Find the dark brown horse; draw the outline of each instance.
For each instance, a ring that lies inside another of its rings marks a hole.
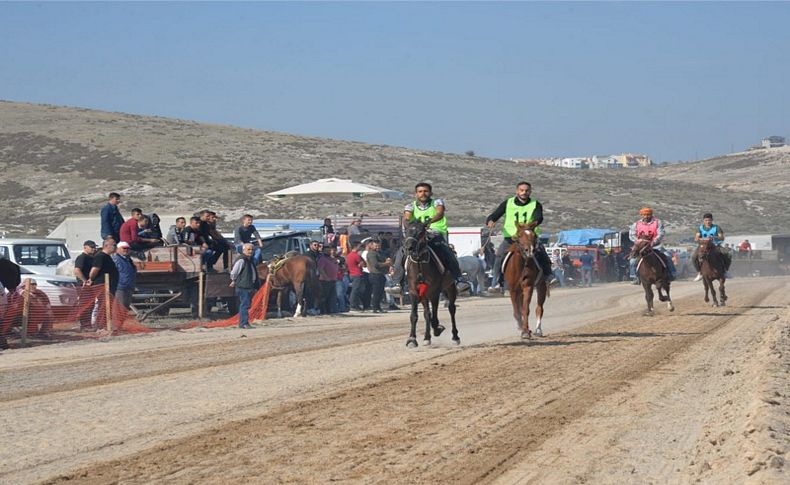
[[[634,245],[631,253],[631,257],[638,257],[637,270],[638,276],[645,292],[645,297],[647,305],[647,309],[643,315],[650,316],[654,315],[653,304],[653,300],[654,294],[652,288],[654,285],[658,294],[659,301],[663,302],[667,302],[670,313],[675,310],[670,295],[670,284],[669,271],[653,247],[651,241],[640,239]]]
[[[277,297],[278,317],[282,317],[282,308],[283,294],[287,295],[289,290],[293,290],[296,296],[296,306],[294,317],[306,316],[308,302],[316,301],[319,296],[319,287],[315,261],[311,257],[303,255],[296,255],[288,258],[269,280],[272,291],[277,291]],[[262,263],[257,266],[258,276],[265,282],[270,272],[268,264]]]
[[[504,278],[509,288],[514,317],[522,338],[529,339],[532,335],[528,320],[533,292],[537,289],[537,303],[535,314],[537,321],[535,335],[542,336],[542,320],[544,309],[544,304],[549,292],[543,273],[534,256],[538,239],[532,224],[517,224],[517,233],[514,242],[509,249],[504,272]]]
[[[428,248],[426,227],[422,222],[414,221],[408,224],[403,245],[405,253],[407,278],[412,305],[410,319],[411,327],[410,334],[406,344],[410,349],[418,346],[416,336],[416,325],[418,318],[418,304],[423,303],[425,324],[424,345],[431,345],[431,328],[437,338],[446,328],[439,324],[438,311],[440,295],[444,294],[447,300],[452,326],[452,340],[456,345],[460,344],[456,322],[456,305],[457,291],[452,274],[448,271],[442,271],[437,263],[437,256]]]
[[[700,265],[700,271],[704,285],[705,291],[705,296],[704,301],[709,304],[709,291],[712,296],[712,301],[711,306],[715,307],[726,305],[727,296],[725,291],[726,271],[726,266],[725,257],[709,237],[699,240],[698,256]],[[719,298],[717,302],[717,296],[713,282],[719,280]]]

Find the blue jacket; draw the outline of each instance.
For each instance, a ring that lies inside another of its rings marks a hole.
[[[119,278],[117,289],[134,289],[135,286],[137,270],[130,257],[124,257],[116,253],[111,256],[118,270]]]
[[[106,239],[109,236],[114,236],[117,242],[119,237],[121,225],[123,224],[124,220],[120,213],[118,207],[108,202],[102,207],[100,215],[101,217],[101,236],[102,240]]]

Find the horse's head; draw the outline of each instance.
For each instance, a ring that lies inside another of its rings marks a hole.
[[[410,222],[406,228],[403,246],[407,254],[416,259],[426,246],[426,242],[427,228],[425,224],[420,221],[415,220],[415,221]]]
[[[711,238],[703,238],[698,241],[698,256],[700,260],[706,259],[708,255],[713,252],[715,248],[715,244]]]
[[[644,239],[638,239],[633,246],[630,254],[630,258],[634,258],[640,256],[645,256],[652,248],[652,242],[648,240]]]
[[[534,226],[530,224],[516,224],[517,231],[515,241],[519,249],[526,258],[531,258],[535,250],[537,243],[537,235],[534,231]]]

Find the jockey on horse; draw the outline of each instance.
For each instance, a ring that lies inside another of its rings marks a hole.
[[[643,240],[650,241],[655,252],[663,262],[669,273],[670,277],[670,281],[675,279],[676,269],[672,260],[663,250],[662,243],[664,232],[663,222],[657,218],[654,218],[652,209],[643,207],[640,211],[641,218],[630,227],[629,236],[632,241]],[[637,280],[634,284],[638,284],[638,277]]]
[[[730,279],[729,271],[732,261],[732,255],[728,248],[724,248],[720,245],[724,242],[724,233],[718,225],[713,223],[713,216],[710,212],[703,215],[703,223],[699,226],[695,236],[695,241],[699,242],[704,239],[711,239],[717,250],[724,256],[725,264],[726,277]],[[692,255],[692,262],[698,273],[694,280],[696,282],[702,280],[702,275],[700,271],[699,246],[697,246]]]
[[[500,281],[503,271],[501,266],[506,253],[514,242],[513,238],[517,235],[516,223],[531,225],[536,235],[540,235],[541,230],[539,226],[543,221],[543,211],[541,203],[534,199],[530,199],[531,191],[531,184],[523,181],[517,184],[516,195],[505,200],[486,218],[486,224],[489,230],[493,229],[497,221],[504,215],[503,231],[504,239],[496,252],[496,258],[493,270],[494,279],[492,289],[500,288]],[[536,262],[542,269],[544,277],[550,285],[554,279],[550,259],[543,245],[538,242],[535,253]]]
[[[408,205],[404,209],[403,223],[404,227],[410,222],[419,221],[426,225],[428,229],[428,245],[438,257],[445,270],[450,271],[455,281],[459,292],[469,288],[468,283],[462,280],[462,274],[458,262],[454,253],[448,245],[448,228],[444,201],[440,198],[432,198],[432,185],[426,182],[421,182],[415,185],[415,199]],[[393,266],[394,272],[392,277],[395,284],[394,289],[399,290],[404,274],[404,252],[402,247],[397,252]]]

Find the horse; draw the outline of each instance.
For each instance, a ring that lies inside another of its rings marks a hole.
[[[11,261],[6,259],[0,259],[0,282],[4,288],[6,288],[9,292],[13,292],[21,283],[21,271],[19,266]]]
[[[510,247],[505,258],[503,274],[510,292],[510,297],[517,328],[521,333],[521,339],[530,339],[533,334],[529,327],[529,308],[534,291],[537,290],[537,305],[535,311],[537,322],[535,332],[535,336],[543,336],[542,327],[542,321],[545,300],[549,294],[549,289],[540,266],[536,261],[534,256],[537,246],[538,239],[532,224],[520,224],[516,223],[517,230],[515,241]]]
[[[704,238],[699,241],[698,254],[700,269],[705,290],[705,296],[704,301],[709,304],[709,291],[712,295],[712,301],[711,306],[715,307],[726,305],[727,296],[725,291],[726,269],[725,256],[719,251],[717,247],[710,238]],[[713,283],[715,280],[719,281],[719,299],[717,302],[717,295]]]
[[[475,295],[479,295],[485,288],[485,267],[484,263],[480,258],[473,256],[463,256],[458,258],[458,262],[462,273],[465,274],[465,278],[470,284],[470,294]]]
[[[438,316],[439,299],[442,292],[445,296],[452,323],[452,340],[455,345],[460,344],[456,322],[456,305],[457,291],[452,274],[448,271],[442,271],[436,255],[429,247],[427,241],[427,226],[419,221],[411,221],[407,227],[403,245],[405,253],[407,278],[412,305],[410,320],[411,325],[410,334],[406,344],[409,349],[418,347],[416,336],[416,325],[418,318],[418,304],[423,303],[425,324],[424,345],[431,345],[431,328],[434,336],[438,337],[446,328],[439,323]]]
[[[670,286],[669,271],[661,258],[654,249],[651,241],[640,239],[634,244],[630,258],[640,257],[637,268],[637,273],[644,290],[647,307],[644,316],[651,316],[654,314],[653,305],[653,299],[654,295],[652,285],[656,288],[659,301],[667,303],[669,311],[672,313],[675,309],[670,296]]]
[[[315,301],[319,295],[319,287],[315,261],[310,256],[302,255],[296,255],[287,258],[280,268],[275,271],[269,280],[272,290],[277,290],[277,297],[278,317],[282,317],[282,305],[283,295],[292,289],[296,295],[296,307],[293,317],[306,317],[307,311],[308,294],[310,301]],[[265,281],[271,273],[267,263],[260,263],[256,268],[261,281]]]

